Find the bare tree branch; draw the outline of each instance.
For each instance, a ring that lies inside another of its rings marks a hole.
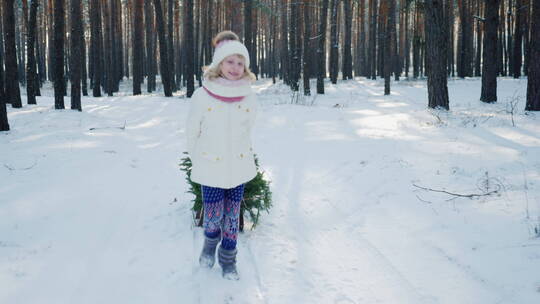
[[[459,197],[465,197],[469,198],[487,196],[498,193],[501,187],[497,187],[497,189],[485,193],[477,194],[476,193],[470,194],[465,194],[455,193],[444,190],[433,189],[420,186],[413,183],[413,186],[428,191],[443,193]]]

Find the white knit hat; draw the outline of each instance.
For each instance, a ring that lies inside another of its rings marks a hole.
[[[218,68],[222,60],[231,55],[237,54],[242,55],[245,59],[245,69],[249,68],[250,64],[250,60],[248,51],[244,44],[238,41],[232,40],[225,40],[217,44],[214,54],[212,62],[209,67],[211,69]]]

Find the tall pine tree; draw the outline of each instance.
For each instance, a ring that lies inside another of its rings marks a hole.
[[[93,91],[93,97],[101,97],[101,89],[103,70],[102,60],[103,56],[102,39],[101,6],[100,0],[91,0],[90,16],[91,28],[91,35],[90,50],[91,56],[90,61],[91,69],[91,84]]]
[[[160,69],[162,82],[164,90],[164,96],[168,97],[172,96],[172,85],[171,81],[168,60],[168,50],[166,37],[165,30],[165,23],[163,13],[163,11],[160,0],[154,0],[154,4],[156,17],[157,26],[159,42],[160,62]],[[191,1],[193,0],[188,0],[188,2]]]
[[[332,84],[336,84],[338,75],[339,68],[338,63],[339,60],[338,55],[339,44],[338,37],[338,24],[337,20],[338,18],[338,14],[339,0],[332,0],[331,3],[330,32],[331,36],[330,57],[330,77]]]
[[[427,75],[429,108],[440,108],[449,109],[449,104],[447,82],[447,52],[446,48],[447,38],[447,31],[443,16],[444,9],[442,1],[438,0],[426,0],[425,5],[425,20]]]
[[[540,111],[540,60],[538,60],[540,57],[540,1],[536,0],[532,0],[532,7],[531,29],[530,46],[530,53],[531,59],[528,66],[527,100],[525,109],[528,111]]]
[[[497,44],[498,46],[497,37],[497,32],[499,17],[498,13],[499,9],[500,0],[486,0],[484,29],[485,29],[484,38],[484,44],[482,72],[482,84],[480,101],[489,103],[497,101]]]
[[[141,94],[141,85],[143,81],[143,42],[144,38],[143,31],[143,22],[141,22],[143,13],[143,0],[134,0],[133,29],[133,34],[132,38],[133,44],[133,54],[132,58],[133,62],[132,64],[133,74],[133,95],[137,95]]]
[[[27,71],[26,75],[27,79],[27,100],[28,104],[36,104],[36,92],[39,88],[39,84],[38,79],[36,68],[35,43],[36,45],[36,31],[38,0],[32,0],[31,4],[29,22],[28,32],[27,53],[28,58],[27,65]]]
[[[185,77],[187,81],[187,96],[191,97],[195,89],[194,86],[194,63],[193,65],[194,52],[193,41],[194,43],[193,30],[193,0],[187,0],[183,3],[186,5],[186,15],[184,21],[185,33],[185,37],[184,46],[187,60],[186,65],[186,72]]]
[[[65,26],[64,17],[65,15],[64,0],[54,0],[54,59],[53,63],[54,77],[54,87],[55,105],[55,109],[65,109],[64,102],[65,87],[64,76],[64,36]]]
[[[5,86],[4,97],[7,103],[11,103],[13,108],[21,108],[22,104],[19,85],[19,76],[17,62],[15,31],[14,0],[2,0],[3,6],[4,41],[5,55]]]
[[[71,50],[70,55],[70,67],[71,89],[71,109],[75,110],[82,111],[81,98],[81,71],[83,63],[82,61],[82,40],[83,30],[81,6],[81,0],[71,0],[70,4],[71,10],[71,23],[70,46]]]
[[[329,0],[322,0],[322,5],[320,15],[318,34],[317,60],[317,66],[318,70],[317,75],[317,94],[324,94],[324,79],[326,76],[326,54],[325,50],[326,36],[327,21],[328,9]]]

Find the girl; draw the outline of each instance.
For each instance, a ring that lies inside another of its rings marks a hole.
[[[243,197],[244,184],[256,176],[256,169],[251,144],[250,135],[257,109],[256,97],[251,90],[251,82],[256,78],[249,69],[250,62],[248,50],[239,40],[238,36],[229,30],[218,34],[213,41],[215,49],[212,62],[209,66],[204,68],[203,86],[195,91],[192,97],[187,128],[188,150],[192,163],[191,181],[201,184],[204,209],[204,231],[205,241],[199,260],[201,267],[213,268],[217,244],[221,241],[218,251],[218,259],[224,279],[239,280],[236,264],[236,247],[239,224],[240,205]]]

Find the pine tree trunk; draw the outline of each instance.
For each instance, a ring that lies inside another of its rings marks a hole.
[[[27,66],[25,52],[29,46],[25,45],[28,39],[28,0],[21,0],[22,8],[22,14],[19,14],[19,28],[17,38],[17,48],[19,56],[19,62],[18,66],[19,70],[19,80],[22,86],[26,86],[26,68]]]
[[[113,96],[114,77],[113,62],[113,55],[112,26],[111,9],[111,5],[113,0],[104,0],[103,3],[103,17],[105,30],[104,45],[104,62],[105,78],[104,89],[108,96]]]
[[[123,80],[124,74],[124,39],[123,35],[122,16],[122,7],[121,0],[116,0],[116,5],[115,5],[117,13],[116,14],[116,23],[117,27],[116,32],[116,36],[117,42],[116,40],[117,48],[116,56],[117,64],[117,74],[118,76],[116,84],[116,91],[119,91],[119,82]],[[129,75],[125,75],[126,77]],[[141,21],[142,23],[142,18]]]
[[[298,22],[300,18],[299,13],[298,3],[296,0],[291,3],[291,14],[289,32],[290,30],[289,49],[292,53],[289,65],[291,69],[291,83],[290,81],[291,90],[295,92],[299,90],[299,76],[300,60],[298,35],[300,28],[299,30]]]
[[[351,46],[352,28],[352,15],[351,0],[343,0],[343,8],[345,20],[345,33],[343,47],[343,59],[342,76],[344,80],[353,78],[352,71],[352,56],[351,52],[352,44]]]
[[[3,73],[3,58],[1,48],[0,51],[0,131],[8,131],[11,129],[10,128],[7,115],[6,102],[5,103],[6,99],[4,96],[3,91]],[[0,39],[0,48],[1,46],[1,40],[3,40],[4,39]]]
[[[428,84],[428,98],[429,102],[428,106],[431,108],[443,108],[448,110],[449,106],[447,82],[447,71],[446,67],[447,63],[447,51],[446,47],[447,39],[447,34],[446,25],[444,21],[443,13],[444,9],[443,2],[439,0],[426,0],[425,5],[425,17],[426,53]]]
[[[500,0],[499,14],[500,18],[498,32],[498,40],[499,44],[498,48],[499,58],[498,57],[499,62],[498,75],[507,76],[507,55],[506,42],[507,44],[506,28],[507,24],[505,16],[506,16],[506,4],[507,0]]]
[[[530,111],[540,111],[540,60],[537,59],[540,58],[540,1],[534,0],[532,2],[531,30],[530,43],[530,57],[536,59],[530,61],[529,64],[527,88],[527,98],[525,110]]]
[[[117,17],[117,13],[116,4],[117,0],[110,0],[109,6],[110,16],[110,57],[111,63],[110,68],[110,72],[111,80],[110,78],[111,92],[111,97],[113,92],[118,92],[119,86],[118,84],[120,79],[118,68],[119,61],[118,54],[118,44],[121,40],[117,35],[117,23],[116,25]]]
[[[469,8],[471,0],[458,0],[459,5],[460,17],[459,47],[459,51],[458,72],[458,76],[462,78],[472,76],[472,43],[473,35],[471,23],[470,8]]]
[[[181,61],[181,44],[182,38],[180,34],[180,7],[178,2],[175,2],[175,28],[176,42],[175,47],[176,51],[174,55],[176,63],[175,64],[176,82],[176,86],[179,90],[181,87],[182,68]],[[210,15],[212,15],[211,9],[208,13],[209,14],[208,18],[210,21]],[[208,38],[208,46],[210,46],[210,38]],[[211,53],[208,54],[209,58],[211,59]],[[208,52],[212,52],[209,49]]]
[[[47,55],[48,60],[46,66],[48,67],[47,80],[54,81],[53,69],[54,63],[54,25],[53,0],[44,0],[48,2],[47,11],[48,26],[47,35],[47,40],[48,50],[47,48],[48,57]]]
[[[367,35],[366,34],[366,0],[360,0],[359,3],[359,14],[358,21],[360,24],[358,37],[359,41],[359,52],[358,57],[359,71],[359,75],[368,77],[369,75],[367,67],[366,40]]]
[[[54,87],[55,105],[55,109],[64,109],[64,95],[65,91],[64,72],[64,37],[65,25],[64,18],[65,14],[64,7],[64,0],[54,0],[54,63],[53,69],[54,71]]]
[[[154,72],[156,64],[156,57],[154,51],[155,47],[154,46],[154,16],[151,1],[144,1],[145,23],[145,27],[146,59],[147,87],[147,92],[150,93],[154,91],[156,87],[156,76]]]
[[[200,6],[202,2],[198,1],[194,3],[194,26],[193,30],[194,40],[193,44],[194,48],[193,47],[194,67],[194,72],[195,78],[198,82],[200,87],[202,84],[201,71],[200,66],[201,66],[199,57],[200,35],[200,29],[201,11]]]
[[[290,85],[290,68],[288,44],[288,21],[287,14],[288,0],[282,0],[281,7],[281,46],[280,50],[281,68],[281,75],[283,79],[285,84]]]
[[[27,77],[27,104],[36,104],[36,88],[39,88],[39,85],[37,77],[35,51],[37,17],[36,14],[37,14],[38,0],[32,0],[31,5],[29,21],[28,27],[28,31],[27,54],[28,52],[27,71],[26,75]]]
[[[6,105],[5,100],[4,98],[0,98],[0,131],[9,131],[10,129],[9,123],[8,121]]]
[[[303,50],[304,54],[303,55],[303,80],[304,96],[311,96],[310,85],[310,78],[309,59],[308,61],[309,55],[309,41],[311,36],[310,29],[311,24],[309,14],[309,0],[304,0],[303,4],[304,24]]]
[[[523,32],[523,10],[524,12],[523,4],[523,0],[516,0],[516,16],[514,29],[515,29],[514,35],[513,56],[514,56],[513,63],[513,77],[518,79],[521,75],[522,61],[522,54]]]
[[[174,36],[173,22],[174,20],[173,9],[175,0],[168,0],[167,13],[168,16],[167,21],[168,28],[167,32],[168,36],[167,42],[169,59],[168,62],[168,67],[171,90],[175,92],[177,90],[176,86],[175,73],[175,69],[174,42],[173,36]]]
[[[182,13],[181,17],[182,23],[182,39],[180,43],[181,43],[181,52],[178,54],[179,58],[179,63],[182,76],[181,87],[186,86],[187,82],[186,73],[187,68],[186,55],[187,50],[186,45],[186,35],[187,37],[186,27],[187,5],[184,4],[182,8]]]
[[[207,55],[207,49],[211,40],[210,34],[208,30],[210,26],[210,22],[208,17],[209,11],[209,5],[211,9],[211,2],[203,1],[200,5],[201,16],[200,35],[201,39],[200,40],[200,52],[199,54],[200,66],[204,66],[208,65],[209,59]],[[249,53],[249,48],[245,40],[244,44],[248,49]],[[248,4],[246,3],[244,7],[244,13]],[[249,17],[245,14],[245,20]],[[244,25],[245,25],[247,21],[244,21]]]
[[[295,13],[297,17],[296,19],[295,26],[296,31],[295,34],[295,45],[296,49],[295,53],[296,55],[294,60],[295,72],[295,81],[296,91],[298,91],[300,86],[300,81],[302,65],[302,42],[301,44],[302,39],[303,17],[301,9],[301,1],[297,1],[295,5],[296,5]]]
[[[5,93],[5,81],[4,62],[4,41],[3,20],[1,12],[2,12],[3,8],[4,8],[2,3],[0,3],[0,100],[5,103],[6,103],[5,98],[6,98]]]
[[[166,35],[165,30],[165,22],[163,14],[163,11],[160,0],[153,0],[154,5],[159,42],[160,62],[160,71],[165,97],[172,97],[172,89],[170,75],[168,58],[168,51]]]
[[[273,14],[269,17],[271,18],[271,22],[270,29],[271,27],[271,32],[270,37],[271,35],[270,56],[270,72],[272,79],[272,83],[275,84],[276,82],[277,67],[276,55],[277,33],[277,14]],[[272,9],[275,10],[275,3],[276,2],[272,1]],[[328,0],[324,0],[322,1],[326,1]]]
[[[4,93],[4,70],[3,65],[4,67],[3,52],[3,40],[5,39],[0,39],[0,131],[9,131],[10,128],[7,115],[6,100]],[[3,33],[3,27],[1,26],[2,22],[0,22],[0,35],[4,34]],[[1,7],[3,8],[5,13],[5,6]]]
[[[39,24],[37,28],[36,37],[36,54],[38,70],[38,86],[36,89],[36,96],[41,96],[40,88],[46,79],[47,72],[45,55],[46,53],[46,31],[47,27],[46,22],[45,11],[47,1],[44,0],[40,10],[38,7],[39,15]]]
[[[91,56],[91,66],[90,71],[91,81],[91,85],[93,92],[93,97],[101,97],[101,83],[103,70],[102,69],[102,54],[103,50],[102,45],[102,36],[101,13],[101,9],[100,0],[91,0],[91,34],[90,50]]]
[[[523,33],[524,46],[523,51],[524,49],[524,62],[523,67],[524,75],[527,76],[528,74],[528,66],[530,62],[530,36],[529,38],[530,32],[530,16],[531,0],[525,0],[523,8],[524,12]]]
[[[119,0],[112,0],[113,2],[112,24],[112,28],[113,58],[113,77],[114,75],[113,90],[114,92],[118,92],[120,88],[119,87],[120,82],[123,77],[123,61],[122,50],[123,38],[121,30],[121,4]],[[142,19],[139,20],[142,22]]]
[[[369,10],[370,20],[369,25],[370,23],[369,45],[368,58],[369,74],[374,81],[376,78],[376,67],[377,63],[376,56],[377,50],[376,52],[377,45],[376,40],[377,42],[377,0],[369,0]]]
[[[22,9],[21,24],[19,28],[20,30],[20,46],[19,50],[20,56],[19,65],[20,77],[20,81],[22,85],[26,85],[27,78],[25,69],[27,66],[26,60],[25,51],[29,47],[25,44],[28,37],[28,21],[29,17],[28,6],[28,0],[22,0]]]
[[[86,43],[85,34],[84,23],[81,23],[81,28],[82,26],[80,38],[81,48],[81,81],[82,92],[83,96],[88,96],[87,77],[87,66],[86,62],[87,58]],[[80,11],[83,12],[82,5],[82,1]]]
[[[377,73],[380,77],[384,77],[384,63],[385,59],[384,57],[385,49],[385,45],[390,42],[386,40],[386,24],[388,5],[387,0],[380,0],[378,19],[378,34],[377,38],[378,42],[377,55],[377,66],[376,64],[377,69]]]
[[[195,89],[194,86],[194,66],[193,62],[194,54],[193,39],[194,41],[193,33],[194,35],[193,22],[193,0],[187,0],[183,3],[186,5],[186,15],[184,21],[185,32],[184,43],[186,63],[185,78],[187,82],[186,84],[187,88],[187,97],[191,97]]]
[[[484,102],[491,103],[497,101],[497,45],[498,45],[497,38],[497,32],[499,17],[498,13],[500,0],[486,0],[484,30],[485,30],[484,37],[484,46],[482,72],[482,87],[480,100]]]
[[[466,76],[473,76],[474,70],[473,62],[474,56],[474,40],[473,17],[473,0],[467,0],[468,6],[466,11],[467,27],[467,32],[465,36],[466,46],[466,52],[467,56],[466,63],[467,61],[466,69]]]
[[[252,5],[253,5],[252,1],[246,1],[244,4],[244,43],[248,51],[250,58],[250,65],[252,66],[256,61],[256,57],[254,53],[253,52],[253,48],[252,25]]]
[[[320,14],[319,26],[318,35],[318,41],[317,56],[318,62],[317,66],[318,70],[317,77],[317,94],[324,94],[324,79],[326,76],[326,54],[325,50],[326,36],[328,8],[329,0],[322,0],[322,8]]]
[[[425,73],[425,67],[427,62],[426,53],[426,44],[425,39],[426,38],[422,39],[421,43],[419,59],[419,72],[421,77],[423,76],[427,76]],[[422,29],[422,32],[424,32],[424,29]]]
[[[254,58],[250,65],[250,68],[257,78],[260,71],[259,70],[260,57],[259,55],[260,53],[258,47],[258,38],[260,38],[260,33],[258,25],[258,10],[252,10],[252,15],[253,13],[252,20],[253,18],[252,23],[251,32],[252,40],[251,44],[252,44],[251,56]]]
[[[382,23],[384,30],[383,48],[382,53],[384,58],[383,63],[383,69],[382,69],[384,80],[384,95],[390,95],[390,89],[391,67],[391,61],[390,59],[392,55],[391,52],[391,35],[389,27],[390,23],[390,12],[391,0],[382,0],[385,4],[380,6],[386,8],[380,12],[385,15],[379,17],[383,20]]]
[[[476,53],[474,69],[474,76],[477,77],[481,76],[481,67],[482,45],[482,28],[483,24],[479,18],[476,18],[476,37],[477,41],[476,46]],[[476,0],[476,16],[481,16],[481,7],[483,2],[486,1],[490,1],[488,0]],[[491,59],[496,61],[496,58]]]
[[[239,36],[241,40],[242,40],[244,36],[243,29],[243,17],[242,2],[245,2],[243,1],[236,1],[234,0],[230,2],[230,14],[228,15],[230,18],[229,20],[231,25],[229,28]]]
[[[404,61],[405,39],[404,41],[406,26],[405,28],[406,21],[405,20],[406,1],[404,0],[399,0],[400,5],[398,10],[399,22],[399,34],[397,46],[399,52],[395,55],[398,57],[396,62],[397,66],[396,75],[399,78],[403,72]]]
[[[339,60],[338,56],[339,52],[338,29],[337,17],[338,13],[339,1],[341,0],[332,0],[331,4],[330,29],[331,34],[330,61],[330,78],[332,84],[336,84],[339,70],[339,68],[336,64]]]
[[[455,69],[454,68],[454,24],[455,20],[454,15],[454,0],[446,0],[445,3],[446,18],[448,33],[448,50],[447,54],[448,64],[447,69],[448,75],[454,76]]]
[[[398,38],[396,14],[397,6],[397,0],[392,0],[391,5],[391,10],[390,14],[392,21],[390,25],[391,39],[391,49],[392,57],[390,58],[391,62],[392,71],[394,74],[394,81],[399,81],[400,75],[401,73],[400,58],[398,50]]]
[[[71,33],[70,37],[71,47],[70,62],[71,66],[70,70],[71,86],[71,109],[75,110],[82,111],[81,100],[81,70],[83,63],[81,63],[82,55],[82,48],[83,30],[81,6],[81,0],[71,0]]]
[[[15,35],[14,0],[2,0],[3,4],[4,41],[5,55],[5,88],[4,95],[6,103],[10,103],[13,108],[21,108],[22,104],[18,79],[19,79],[17,63],[17,59]]]
[[[395,47],[394,49],[395,41],[395,2],[397,0],[384,0],[388,2],[387,3],[387,11],[386,9],[387,16],[387,20],[385,28],[386,30],[385,55],[384,66],[385,88],[385,95],[390,95],[390,80],[392,71],[395,71]]]
[[[134,12],[133,19],[133,33],[132,37],[133,41],[133,61],[132,65],[133,81],[133,95],[141,95],[141,85],[143,81],[143,43],[144,39],[143,26],[143,22],[139,22],[143,19],[143,0],[134,0],[133,11]],[[149,1],[146,1],[146,6],[150,6]],[[151,61],[147,57],[147,62]],[[148,38],[147,40],[147,49],[148,47]],[[148,31],[148,24],[147,26],[147,33]]]
[[[123,13],[123,17],[124,30],[123,34],[124,38],[124,52],[123,56],[124,64],[124,74],[129,80],[130,76],[129,60],[131,56],[130,56],[132,48],[132,39],[131,35],[132,29],[132,23],[131,19],[132,13],[132,1],[128,0]],[[151,1],[145,1],[145,7],[146,3]],[[145,24],[146,24],[146,19],[144,20]]]
[[[507,56],[507,68],[508,66],[507,74],[509,75],[513,75],[514,68],[513,67],[514,58],[513,53],[513,37],[512,30],[513,18],[513,14],[511,13],[512,9],[512,2],[516,0],[509,0],[507,18],[507,35],[506,33],[507,40],[506,49],[507,53],[506,58]]]
[[[409,18],[410,14],[410,8],[409,1],[406,1],[405,12],[405,17],[404,24],[405,32],[404,61],[405,77],[407,78],[409,77],[410,61],[410,47],[411,45],[409,37],[410,37],[410,28],[409,26],[410,22]]]
[[[500,2],[500,7],[498,8],[499,12],[499,15],[501,19],[499,23],[500,25],[498,28],[498,34],[497,57],[498,71],[498,75],[505,76],[504,71],[505,67],[504,66],[504,43],[505,39],[504,35],[505,29],[505,22],[504,13],[505,15],[504,6],[504,0],[498,2]]]
[[[414,24],[413,43],[413,78],[418,78],[420,73],[420,47],[421,49],[420,40],[420,10],[418,6],[419,5],[416,5],[414,18],[415,18]]]

